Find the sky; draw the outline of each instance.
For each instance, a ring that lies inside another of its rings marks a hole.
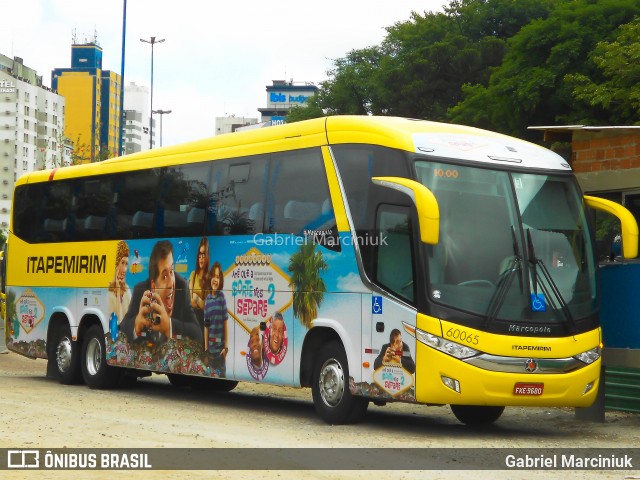
[[[233,116],[261,119],[258,108],[267,106],[266,86],[277,80],[319,83],[327,79],[334,60],[344,57],[349,51],[380,44],[387,34],[385,28],[410,19],[412,11],[419,13],[441,11],[449,0],[323,0],[314,2],[297,0],[260,1],[188,0],[127,0],[124,81],[149,87],[151,82],[151,46],[139,40],[153,38],[166,40],[154,46],[154,79],[153,110],[172,110],[162,118],[162,142],[165,146],[212,136],[215,131],[215,117]],[[36,70],[46,86],[51,86],[51,71],[55,68],[70,68],[74,34],[77,43],[96,40],[103,50],[103,69],[121,73],[121,62],[124,0],[14,0],[3,4],[0,10],[3,19],[0,34],[0,53],[10,57],[21,57],[25,65]]]

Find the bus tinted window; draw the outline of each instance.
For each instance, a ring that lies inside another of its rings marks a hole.
[[[267,174],[267,155],[258,157],[246,157],[232,161],[222,161],[214,162],[210,181],[207,232],[214,235],[243,234],[252,234],[261,232],[263,223],[265,190]]]
[[[82,179],[74,183],[74,195],[71,209],[68,216],[70,225],[68,231],[70,240],[89,240],[109,238],[114,232],[114,218],[110,218],[113,201],[112,176]]]
[[[378,216],[378,224],[381,241],[377,249],[376,274],[377,281],[401,297],[411,302],[414,300],[414,275],[413,268],[414,264],[412,248],[412,235],[409,208],[395,207],[385,205],[380,208]],[[407,266],[401,269],[400,266]]]
[[[331,202],[323,160],[320,149],[309,149],[301,151],[277,153],[273,155],[269,181],[269,193],[267,209],[267,232],[272,233],[278,233],[310,236],[321,245],[323,239],[332,234],[336,224]]]
[[[141,171],[129,172],[119,175],[117,182],[117,194],[116,213],[120,226],[119,230],[124,238],[151,238],[158,235],[156,216],[158,192],[162,173],[160,169],[150,169]],[[129,230],[124,229],[128,222],[130,226]]]
[[[40,218],[40,223],[42,227],[41,238],[45,241],[62,241],[67,239],[67,231],[70,227],[69,217],[68,216],[71,209],[73,196],[71,182],[56,182],[48,185],[42,198],[43,202],[41,207]]]
[[[338,167],[340,176],[346,193],[348,205],[354,225],[359,244],[359,248],[365,270],[370,279],[376,278],[375,265],[375,247],[378,243],[375,227],[377,205],[383,203],[399,205],[408,205],[410,201],[406,195],[387,188],[374,185],[371,181],[372,177],[381,176],[409,177],[406,159],[401,151],[370,145],[337,145],[332,148]]]
[[[14,192],[13,208],[12,211],[13,217],[12,224],[12,228],[15,234],[31,244],[40,240],[40,232],[41,230],[39,221],[40,215],[39,215],[46,184],[20,185]]]
[[[206,207],[207,203],[207,185],[209,177],[210,162],[171,167],[164,173],[160,186],[160,193],[158,215],[158,228],[163,236],[180,236],[199,235],[203,233]]]

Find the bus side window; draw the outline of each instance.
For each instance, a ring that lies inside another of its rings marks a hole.
[[[54,242],[67,240],[68,215],[71,210],[73,194],[72,193],[71,182],[61,182],[49,183],[44,196],[41,213],[40,215],[42,228],[41,235],[41,240]]]
[[[85,178],[78,181],[74,192],[73,204],[68,218],[70,237],[76,240],[96,240],[110,238],[115,233],[112,228],[114,219],[112,209],[113,195],[110,176]]]
[[[30,243],[36,243],[39,241],[40,227],[38,220],[45,184],[36,183],[18,186],[14,193],[12,213],[12,227],[16,235]]]
[[[237,235],[262,233],[264,221],[264,202],[268,164],[266,155],[246,157],[236,160],[212,161],[211,179],[209,183],[208,204],[206,211],[207,221],[207,233],[215,235]]]
[[[116,188],[118,192],[114,215],[119,219],[118,231],[122,238],[152,238],[158,234],[156,224],[156,215],[158,208],[158,196],[159,184],[162,173],[160,169],[152,169],[140,171],[129,172],[119,177],[120,182]],[[130,219],[131,228],[125,229],[120,229],[120,225],[125,226]]]
[[[272,160],[269,182],[267,209],[267,231],[271,233],[292,234],[305,237],[320,245],[339,250],[335,217],[332,206],[323,160],[319,149],[306,149],[298,151],[274,154]]]
[[[376,265],[376,279],[380,284],[399,296],[412,302],[415,297],[414,292],[415,288],[413,267],[414,263],[411,239],[412,235],[409,209],[405,207],[399,207],[387,205],[380,205],[377,221],[380,241],[377,246]]]
[[[207,185],[209,181],[210,161],[182,166],[171,167],[165,172],[161,183],[159,203],[159,211],[162,215],[158,220],[160,233],[166,236],[179,236],[202,235],[204,231],[204,213],[207,203]]]

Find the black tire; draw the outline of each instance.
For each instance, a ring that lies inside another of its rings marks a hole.
[[[69,325],[65,323],[56,326],[52,334],[51,343],[51,347],[49,351],[48,372],[56,376],[61,384],[69,385],[82,383],[82,377],[80,367],[80,358],[79,347],[76,341],[73,341]]]
[[[459,421],[469,426],[481,426],[491,424],[498,420],[504,411],[505,407],[503,406],[480,406],[458,405],[450,405],[451,410]]]
[[[314,366],[312,384],[312,395],[315,408],[320,417],[329,424],[337,425],[355,423],[361,420],[365,415],[369,402],[365,398],[354,396],[350,393],[348,364],[343,346],[339,342],[333,341],[320,349]]]
[[[118,383],[122,373],[122,369],[108,365],[106,361],[106,350],[104,333],[100,325],[93,325],[85,334],[82,346],[81,361],[82,376],[86,384],[93,389],[106,389],[115,387]]]

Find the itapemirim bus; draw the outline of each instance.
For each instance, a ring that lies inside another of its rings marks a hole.
[[[6,258],[7,346],[27,357],[48,359],[47,370],[65,384],[84,381],[91,389],[115,386],[123,375],[167,374],[172,384],[227,391],[244,381],[311,388],[316,411],[327,423],[357,422],[371,401],[378,405],[394,401],[450,406],[459,420],[470,425],[496,421],[506,406],[590,406],[599,387],[601,338],[596,258],[587,207],[609,211],[621,219],[625,257],[636,256],[638,229],[634,218],[621,205],[582,195],[568,163],[553,152],[523,141],[473,128],[400,118],[337,116],[219,136],[202,141],[156,149],[98,163],[31,173],[16,181]]]

